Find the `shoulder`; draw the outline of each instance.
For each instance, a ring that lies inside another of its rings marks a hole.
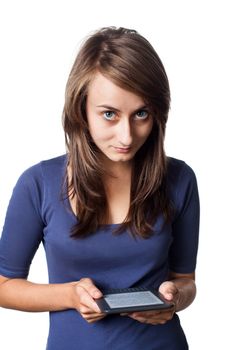
[[[56,193],[58,197],[58,195],[64,178],[67,161],[67,155],[57,157],[39,162],[26,169],[20,176],[17,181],[14,187],[12,196],[11,201],[15,205],[19,204],[24,203],[25,206],[34,206],[37,212],[41,212],[44,205],[49,198],[52,200],[54,199]]]
[[[21,177],[25,178],[29,178],[31,177],[36,179],[38,178],[39,179],[48,175],[50,175],[50,177],[54,177],[60,173],[65,170],[67,162],[67,157],[66,155],[62,155],[57,157],[46,160],[43,160],[33,165],[28,168],[22,173]]]
[[[62,182],[62,179],[65,173],[66,166],[67,162],[67,155],[62,155],[48,160],[43,160],[31,166],[24,171],[20,176],[16,184],[16,187],[24,187],[30,189],[35,189],[39,190],[43,188],[46,183],[57,183]]]
[[[174,187],[178,188],[186,188],[189,184],[194,183],[196,183],[196,176],[194,171],[185,161],[170,157],[167,157],[167,182],[169,186],[173,189]]]
[[[67,155],[63,155],[50,159],[42,161],[38,164],[38,166],[40,169],[42,173],[43,177],[49,178],[55,180],[59,178],[61,179],[64,175],[66,170],[67,164]]]
[[[176,179],[181,176],[190,178],[195,176],[195,174],[193,170],[185,161],[171,157],[167,157],[167,175],[171,180]]]
[[[170,198],[177,208],[181,208],[184,204],[187,199],[192,196],[197,200],[198,196],[197,181],[196,176],[194,171],[185,161],[170,157],[167,157],[167,184]]]

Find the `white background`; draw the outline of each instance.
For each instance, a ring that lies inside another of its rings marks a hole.
[[[201,231],[197,273],[198,294],[195,303],[188,309],[179,314],[192,350],[211,349],[237,349],[237,321],[232,317],[237,315],[237,242],[235,238],[238,232],[236,222],[238,193],[237,188],[237,129],[235,121],[238,116],[237,99],[238,68],[237,35],[238,31],[236,1],[182,0],[148,1],[72,1],[0,0],[0,159],[1,163],[0,184],[0,223],[1,227],[12,188],[21,172],[29,166],[41,160],[57,156],[65,151],[61,120],[66,80],[81,40],[92,31],[103,26],[114,25],[136,29],[150,41],[161,57],[169,77],[172,95],[172,103],[168,125],[166,145],[167,154],[184,160],[194,168],[198,179],[201,203]],[[48,329],[48,314],[32,314],[0,309],[0,347],[4,350],[44,350]],[[32,266],[30,279],[36,282],[48,282],[44,253],[40,247]]]

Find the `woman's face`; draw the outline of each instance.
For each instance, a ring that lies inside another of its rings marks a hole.
[[[87,119],[91,136],[94,142],[106,158],[114,162],[130,162],[136,153],[146,140],[150,133],[153,125],[153,121],[148,108],[142,98],[135,94],[119,87],[98,72],[89,85],[86,106]]]

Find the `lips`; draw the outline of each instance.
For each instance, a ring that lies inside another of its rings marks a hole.
[[[115,151],[119,153],[128,153],[131,149],[131,147],[114,147]]]

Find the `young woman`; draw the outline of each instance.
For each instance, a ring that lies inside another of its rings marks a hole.
[[[68,154],[36,164],[23,173],[16,184],[10,201],[0,244],[0,306],[25,311],[50,311],[50,327],[47,350],[76,350],[137,349],[184,350],[188,347],[177,313],[191,304],[195,297],[195,270],[198,241],[199,213],[199,203],[196,179],[193,171],[185,162],[164,156],[164,137],[170,102],[169,84],[162,62],[148,41],[135,31],[122,28],[109,27],[101,29],[88,37],[78,53],[67,83],[63,120]],[[174,308],[162,311],[155,310],[107,316],[101,312],[95,300],[101,297],[104,288],[146,287],[156,289],[169,301],[174,302]],[[42,241],[44,245],[49,271],[49,284],[39,284],[27,281],[28,271],[35,252]]]

